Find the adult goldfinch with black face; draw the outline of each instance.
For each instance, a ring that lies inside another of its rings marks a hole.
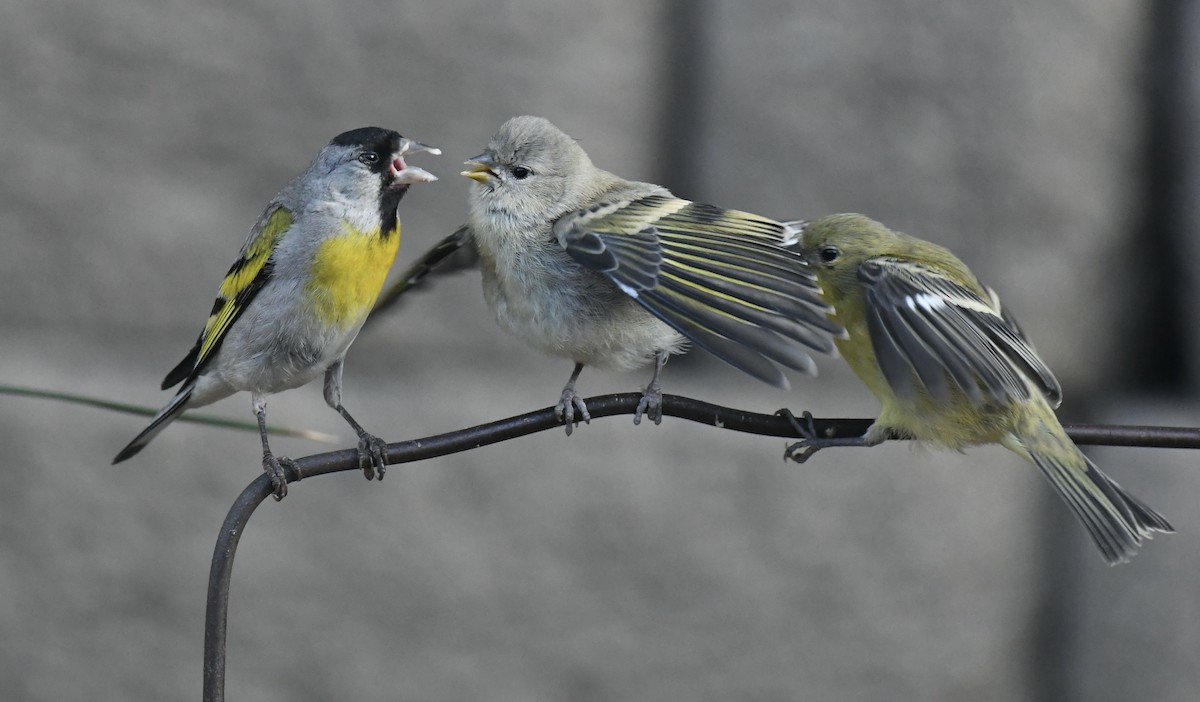
[[[341,405],[341,378],[344,358],[378,295],[399,246],[401,232],[396,208],[411,184],[437,180],[431,173],[405,163],[404,156],[423,151],[441,153],[437,149],[412,141],[391,130],[369,127],[341,133],[325,146],[307,168],[270,201],[221,284],[209,317],[192,351],[163,379],[163,390],[182,383],[176,395],[114,459],[114,464],[134,456],[186,409],[211,403],[241,391],[250,391],[263,445],[263,467],[270,477],[277,500],[287,493],[284,467],[294,462],[270,452],[265,422],[266,396],[306,384],[324,373],[324,398],[358,433],[360,460],[367,479],[384,477],[386,443],[366,431]]]
[[[655,371],[634,417],[637,424],[643,412],[657,423],[661,421],[661,369],[669,354],[679,353],[688,341],[760,380],[785,388],[788,381],[777,364],[806,373],[816,373],[808,351],[833,352],[831,336],[842,330],[830,320],[811,272],[799,256],[781,247],[795,234],[787,224],[753,214],[681,200],[659,185],[630,181],[597,168],[578,143],[542,117],[512,117],[493,135],[486,150],[469,161],[464,175],[478,183],[471,189],[468,228],[480,255],[485,300],[501,326],[540,350],[576,363],[556,409],[570,434],[577,409],[583,422],[590,416],[574,385],[585,364],[625,371],[655,360]]]
[[[879,417],[860,440],[811,438],[788,449],[801,460],[826,445],[873,445],[890,438],[910,438],[957,450],[973,445],[998,443],[1036,466],[1079,519],[1110,565],[1127,560],[1152,533],[1175,531],[1165,519],[1102,473],[1071,441],[1053,412],[1063,398],[1060,385],[992,290],[982,285],[969,269],[946,248],[892,230],[859,214],[840,214],[822,218],[803,227],[802,251],[849,336],[836,342],[847,363],[882,403]]]

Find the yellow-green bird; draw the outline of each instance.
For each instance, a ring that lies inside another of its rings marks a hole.
[[[588,422],[588,412],[574,385],[585,364],[627,371],[654,360],[655,370],[634,416],[637,424],[644,413],[656,423],[661,421],[661,370],[669,355],[692,343],[762,381],[786,388],[787,380],[777,364],[813,375],[816,367],[808,352],[830,353],[834,349],[830,336],[842,330],[830,320],[811,273],[799,256],[784,247],[796,234],[790,223],[677,198],[660,185],[627,180],[595,166],[577,142],[543,117],[519,116],[507,120],[492,136],[485,151],[470,159],[463,174],[477,183],[471,190],[467,231],[447,241],[477,246],[485,300],[501,326],[545,353],[570,359],[575,364],[556,409],[569,434],[576,415]]]
[[[958,450],[974,445],[998,443],[1037,466],[1063,500],[1069,505],[1110,564],[1126,561],[1152,533],[1175,531],[1164,518],[1109,479],[1074,445],[1061,426],[1054,411],[1061,401],[1061,386],[991,289],[984,286],[960,260],[943,247],[894,231],[860,214],[838,214],[815,220],[804,227],[800,247],[848,336],[835,342],[849,365],[881,402],[881,413],[857,444],[874,445],[891,438],[911,438]],[[830,445],[848,445],[851,441],[811,438],[789,448],[789,455]]]
[[[277,500],[288,492],[284,467],[294,462],[271,453],[265,423],[266,395],[305,385],[324,373],[324,399],[356,430],[361,463],[367,479],[384,474],[386,443],[367,432],[341,405],[341,376],[345,356],[376,299],[400,244],[398,205],[411,184],[437,180],[423,169],[405,164],[404,156],[423,151],[441,153],[389,129],[366,127],[342,133],[328,143],[305,170],[270,201],[219,287],[213,308],[193,348],[163,381],[163,390],[182,383],[174,397],[114,459],[114,464],[134,456],[186,409],[215,402],[240,391],[250,392],[261,435],[264,469],[270,477]]]

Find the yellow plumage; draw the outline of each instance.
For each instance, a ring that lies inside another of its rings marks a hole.
[[[1171,524],[1106,476],[1071,442],[1053,411],[1061,399],[1061,387],[992,290],[983,286],[963,263],[942,247],[891,230],[861,215],[844,214],[827,216],[804,227],[802,250],[847,336],[834,341],[849,365],[881,402],[881,414],[858,443],[872,445],[893,437],[916,439],[959,450],[978,444],[999,443],[1037,466],[1078,517],[1109,563],[1125,561],[1155,532],[1172,532]],[[822,445],[816,437],[789,449],[791,455],[802,445],[801,461]],[[830,446],[849,442],[829,439]]]
[[[274,250],[280,237],[292,226],[294,219],[292,212],[284,206],[277,206],[271,213],[258,236],[249,243],[241,258],[233,264],[220,286],[218,295],[219,307],[209,316],[202,334],[202,343],[195,365],[201,365],[220,344],[228,328],[246,302],[242,295],[258,277]]]
[[[262,467],[270,478],[276,500],[287,494],[288,467],[295,468],[295,461],[274,455],[269,446],[266,425],[266,396],[304,385],[323,374],[325,402],[342,416],[358,436],[359,458],[366,478],[382,477],[386,468],[386,442],[366,431],[341,404],[341,378],[345,355],[378,295],[399,247],[398,204],[412,184],[437,180],[432,174],[404,162],[405,154],[439,150],[405,138],[393,130],[367,127],[339,134],[324,147],[306,169],[277,194],[263,212],[222,281],[205,326],[192,350],[164,377],[162,388],[181,386],[172,399],[114,459],[114,463],[128,459],[143,449],[160,431],[189,408],[208,404],[240,391],[248,392],[258,421],[263,450]]]
[[[323,322],[345,327],[353,325],[365,317],[377,298],[398,249],[400,238],[399,228],[387,236],[380,236],[379,231],[365,232],[346,224],[343,235],[329,238],[321,244],[313,261],[312,272],[307,288],[315,313]]]

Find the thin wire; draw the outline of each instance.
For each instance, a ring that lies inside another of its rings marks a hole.
[[[0,384],[0,395],[8,395],[66,402],[78,405],[143,416],[154,416],[159,408],[120,402],[73,393],[6,384]],[[193,412],[180,415],[178,421],[258,433],[258,423]],[[302,438],[327,443],[336,442],[338,437],[324,432],[273,425],[268,425],[268,430],[272,435]]]

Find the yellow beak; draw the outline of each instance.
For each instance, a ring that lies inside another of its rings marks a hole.
[[[482,161],[475,160],[471,160],[466,162],[469,168],[461,172],[461,175],[482,184],[488,183],[490,177],[495,175],[489,164]]]

